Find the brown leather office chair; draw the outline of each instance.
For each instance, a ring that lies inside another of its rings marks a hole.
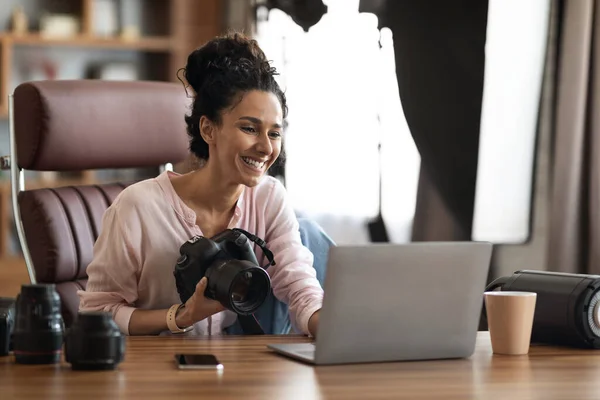
[[[10,160],[13,213],[21,246],[32,283],[54,283],[60,296],[65,324],[69,326],[78,310],[79,299],[75,291],[86,288],[86,268],[92,259],[93,245],[100,231],[103,213],[116,197],[129,183],[125,182],[25,190],[24,170],[43,171],[79,171],[83,170],[156,167],[170,169],[174,163],[182,162],[189,153],[184,120],[188,100],[181,85],[163,82],[80,81],[45,81],[25,83],[17,87],[9,101],[11,151],[9,160],[4,159],[5,168]]]

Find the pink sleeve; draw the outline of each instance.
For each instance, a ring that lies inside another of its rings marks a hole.
[[[308,322],[313,313],[322,307],[323,291],[316,277],[316,272],[313,267],[313,255],[301,242],[299,227],[295,213],[286,200],[286,191],[282,184],[275,180],[265,210],[267,225],[265,241],[275,257],[276,265],[268,268],[271,278],[274,295],[281,301],[288,304],[292,324],[303,333],[308,334]]]
[[[126,225],[133,218],[137,218],[136,210],[118,209],[124,204],[113,204],[104,214],[101,232],[94,246],[94,257],[87,268],[88,282],[85,291],[77,291],[80,298],[80,311],[98,311],[111,312],[116,323],[124,334],[129,335],[128,327],[130,318],[135,309],[132,305],[136,302],[138,295],[137,285],[140,262],[139,250],[132,246],[129,232],[133,227]],[[127,219],[120,218],[123,215],[128,215]]]

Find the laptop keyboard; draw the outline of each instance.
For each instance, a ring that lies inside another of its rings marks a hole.
[[[306,351],[298,351],[297,354],[304,357],[313,358],[315,353],[315,350],[308,350]]]
[[[315,351],[315,347],[313,343],[307,343],[305,347],[305,349],[297,351],[296,353],[304,357],[314,358]]]

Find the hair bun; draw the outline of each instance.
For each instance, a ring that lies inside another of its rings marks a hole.
[[[216,37],[191,53],[188,57],[184,74],[187,81],[195,92],[190,114],[185,117],[188,135],[190,136],[190,149],[193,154],[200,159],[209,160],[209,146],[203,138],[200,132],[200,122],[203,117],[218,124],[222,121],[221,117],[224,110],[242,100],[245,93],[255,90],[273,93],[279,100],[284,120],[287,114],[287,105],[286,98],[275,78],[277,72],[270,64],[256,41],[238,33],[234,33],[223,36]]]
[[[212,80],[216,76],[227,73],[236,72],[243,75],[245,71],[255,70],[258,69],[275,76],[275,68],[272,68],[264,53],[260,48],[256,40],[251,39],[240,33],[233,33],[227,35],[218,37],[205,45],[195,50],[188,56],[187,63],[185,70],[185,78],[196,93],[200,93],[204,84],[207,80]]]

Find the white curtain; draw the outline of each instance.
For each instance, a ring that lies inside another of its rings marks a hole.
[[[381,199],[383,214],[391,239],[396,242],[410,241],[410,229],[414,212],[419,166],[419,157],[405,122],[398,94],[391,32],[387,29],[380,31],[377,27],[377,18],[371,14],[358,14],[358,0],[329,0],[327,14],[306,33],[296,25],[287,14],[275,9],[264,15],[258,15],[257,39],[280,73],[279,81],[286,93],[290,110],[285,140],[287,156],[286,167],[286,186],[292,202],[297,211],[316,219],[339,244],[369,242],[367,223],[378,214]],[[382,197],[380,200],[380,175],[382,180]]]

